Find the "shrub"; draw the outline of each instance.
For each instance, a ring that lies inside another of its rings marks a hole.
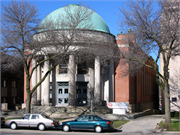
[[[179,112],[171,112],[171,117],[179,117]]]

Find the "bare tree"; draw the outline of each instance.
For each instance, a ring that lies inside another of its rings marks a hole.
[[[23,64],[21,60],[20,61],[19,57],[14,56],[16,55],[11,56],[13,55],[9,55],[3,52],[1,52],[1,71],[2,73],[7,72],[12,73],[17,72],[21,70],[22,70],[23,66]],[[14,64],[14,61],[17,63],[19,64]]]
[[[168,69],[169,63],[171,58],[176,56],[180,54],[179,45],[179,18],[180,20],[179,11],[179,0],[170,1],[166,0],[153,1],[149,0],[135,0],[133,1],[129,0],[125,2],[126,7],[118,7],[119,10],[122,15],[120,19],[120,26],[122,31],[122,28],[131,28],[136,37],[136,44],[131,44],[134,46],[130,48],[134,50],[129,53],[136,52],[138,57],[135,55],[128,54],[133,57],[127,57],[127,55],[122,55],[123,57],[133,61],[137,61],[146,66],[155,70],[156,71],[157,81],[158,84],[161,88],[164,93],[165,101],[165,123],[171,123],[170,114],[170,93],[168,81]],[[139,46],[147,55],[154,53],[156,57],[152,64],[154,66],[147,65],[144,60],[146,60],[150,57],[144,57],[141,53],[141,51],[135,51]],[[158,61],[162,57],[164,65],[163,68],[163,73],[160,73],[158,69]],[[160,77],[162,81],[159,81],[158,77]]]
[[[36,6],[35,6],[28,2],[23,1],[19,2],[13,1],[6,5],[3,5],[2,24],[2,41],[1,51],[10,55],[16,54],[23,63],[26,76],[26,90],[27,94],[26,109],[26,113],[30,112],[30,108],[31,100],[33,94],[41,83],[45,80],[49,73],[60,63],[67,63],[67,56],[71,54],[75,55],[79,58],[88,58],[87,60],[92,59],[96,54],[102,57],[102,62],[110,58],[108,47],[112,48],[112,44],[109,43],[115,43],[113,38],[104,38],[104,34],[100,32],[95,32],[98,34],[94,35],[91,29],[93,29],[93,25],[91,23],[91,15],[95,12],[87,8],[89,7],[83,7],[82,5],[76,6],[72,6],[70,5],[63,8],[65,14],[61,15],[60,13],[55,20],[49,15],[39,24],[38,14]],[[43,65],[45,66],[48,61],[54,62],[48,65],[49,66],[47,71],[36,85],[31,88],[30,83],[34,72],[38,67]],[[77,63],[81,63],[84,59],[75,59]],[[9,61],[15,65],[19,63],[11,61]],[[33,64],[33,60],[37,61],[37,63]],[[75,93],[73,93],[75,97]]]
[[[33,5],[27,2],[20,1],[22,2],[11,1],[6,5],[2,5],[2,9],[1,28],[2,41],[1,48],[1,52],[3,52],[9,55],[10,56],[14,56],[14,55],[20,59],[17,61],[11,60],[6,63],[6,65],[11,65],[15,68],[22,62],[26,70],[26,77],[29,82],[27,83],[30,84],[30,78],[31,74],[29,69],[31,60],[28,55],[25,54],[26,45],[35,46],[33,42],[32,41],[32,34],[34,34],[35,33],[38,26],[39,21],[37,12],[37,8]],[[26,87],[27,94],[29,98],[32,94],[30,90],[30,86]],[[30,112],[29,108],[27,104],[26,112]],[[7,61],[8,57],[3,57],[1,58]],[[28,104],[32,100],[28,99],[29,102],[27,102]]]

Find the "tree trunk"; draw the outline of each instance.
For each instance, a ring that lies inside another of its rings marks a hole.
[[[30,85],[30,81],[26,75],[26,90],[27,94],[26,105],[26,113],[31,113],[31,107],[30,109],[31,100],[31,96]]]
[[[31,99],[31,94],[27,94],[26,109],[26,113],[31,113],[31,105],[30,107]]]
[[[165,123],[170,124],[171,122],[170,108],[170,94],[168,81],[166,78],[165,83],[165,90],[164,94],[165,102]]]

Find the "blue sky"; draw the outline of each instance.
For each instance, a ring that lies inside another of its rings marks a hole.
[[[118,11],[118,7],[122,7],[123,3],[123,0],[80,0],[80,1],[74,0],[27,0],[29,1],[38,7],[40,17],[42,21],[45,17],[47,15],[53,11],[69,4],[78,4],[81,2],[82,2],[83,6],[85,4],[90,6],[90,10],[91,8],[93,10],[103,18],[110,30],[110,33],[117,37],[117,34],[121,33],[121,32],[118,27],[118,21],[120,21],[118,15],[116,14],[121,13]],[[5,4],[9,1],[7,0],[0,0],[2,4],[3,3]],[[154,57],[156,57],[155,54],[150,54]],[[123,31],[123,33],[127,33],[127,31]],[[158,64],[159,65],[160,65],[159,61]]]
[[[41,17],[42,20],[47,15],[53,11],[61,7],[65,6],[69,4],[77,4],[80,2],[82,2],[83,6],[85,4],[90,6],[90,9],[94,10],[94,11],[102,17],[108,26],[110,30],[111,31],[109,32],[115,36],[120,33],[117,22],[118,22],[118,18],[117,13],[119,13],[117,7],[122,5],[123,1],[123,0],[87,0],[79,0],[81,1],[73,0],[37,0],[27,0],[29,1],[38,7],[39,13]],[[2,4],[3,2],[4,4],[8,2],[8,0],[1,0]]]
[[[101,16],[104,20],[108,26],[110,30],[111,34],[115,35],[115,36],[119,33],[120,33],[118,29],[117,20],[118,22],[118,15],[117,17],[116,12],[118,12],[118,6],[121,6],[123,1],[118,0],[114,1],[101,0],[97,1],[93,0],[89,1],[87,0],[75,1],[77,0],[70,1],[66,0],[56,0],[52,1],[42,0],[37,1],[33,0],[35,1],[30,1],[37,6],[40,12],[42,18],[43,18],[48,14],[53,11],[61,7],[65,6],[69,4],[79,4],[77,3],[82,2],[82,4],[86,4],[90,6],[90,9],[96,10],[94,11]]]

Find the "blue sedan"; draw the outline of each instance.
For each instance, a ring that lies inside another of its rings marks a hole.
[[[99,133],[104,130],[109,130],[114,128],[113,121],[107,120],[100,117],[96,115],[83,115],[72,121],[68,121],[60,123],[59,128],[66,132],[68,132],[70,130],[91,130],[95,131]]]

